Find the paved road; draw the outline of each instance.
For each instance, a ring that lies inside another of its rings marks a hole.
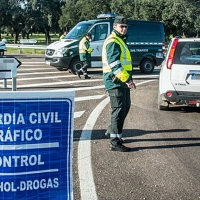
[[[67,90],[72,89],[76,90],[75,107],[74,132],[73,175],[74,199],[91,200],[161,200],[194,200],[200,198],[200,176],[199,169],[200,163],[199,159],[200,141],[199,131],[200,109],[176,106],[172,107],[169,111],[161,111],[157,110],[157,100],[158,78],[159,69],[156,69],[154,73],[150,75],[144,75],[136,70],[133,77],[137,85],[137,89],[131,92],[132,106],[129,114],[126,120],[123,134],[127,146],[131,147],[133,151],[126,153],[114,152],[110,152],[108,146],[110,141],[104,134],[109,121],[110,110],[108,98],[104,90],[103,83],[101,77],[101,72],[90,71],[92,78],[91,80],[80,80],[75,76],[66,71],[59,71],[51,67],[44,64],[44,58],[35,56],[34,58],[21,56],[16,56],[22,63],[18,70],[17,85],[17,91],[58,90]],[[8,88],[3,88],[0,81],[0,91],[11,91],[11,79],[8,82]]]

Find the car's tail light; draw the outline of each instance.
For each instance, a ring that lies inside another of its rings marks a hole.
[[[172,93],[171,92],[167,92],[166,95],[168,97],[172,97]]]
[[[166,67],[167,65],[167,69],[171,69],[172,65],[174,61],[174,56],[177,44],[178,44],[178,40],[180,39],[176,38],[175,38],[173,42],[170,50],[169,51],[169,55],[166,63],[167,63]]]

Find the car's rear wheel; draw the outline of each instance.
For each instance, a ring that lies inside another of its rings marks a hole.
[[[73,59],[70,65],[70,70],[72,74],[76,75],[77,73],[76,74],[77,70],[79,70],[82,66],[82,62],[78,59],[80,58],[77,58]]]
[[[147,58],[143,60],[140,67],[141,72],[147,74],[152,73],[154,69],[155,65],[154,61],[151,59]]]
[[[166,101],[162,99],[162,94],[161,96],[159,92],[158,94],[158,110],[168,110],[169,108],[169,102]]]
[[[162,105],[158,105],[158,109],[161,110],[169,110],[169,105],[166,106]]]

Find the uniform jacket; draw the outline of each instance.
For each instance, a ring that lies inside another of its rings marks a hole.
[[[128,87],[125,82],[129,82],[132,78],[132,61],[130,52],[128,47],[125,41],[126,36],[121,35],[121,34],[114,30],[113,30],[111,34],[105,41],[103,47],[102,55],[103,71],[103,78],[106,90],[108,90],[113,89],[119,87],[128,88]]]
[[[94,50],[90,47],[90,43],[89,40],[85,37],[83,37],[79,44],[79,53],[80,61],[84,61],[88,60],[86,61],[91,61],[91,52]]]

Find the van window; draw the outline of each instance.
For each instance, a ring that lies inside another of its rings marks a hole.
[[[108,24],[99,24],[95,25],[91,31],[90,31],[92,35],[92,41],[105,40],[107,36],[108,32]]]
[[[77,39],[77,40],[81,39],[84,35],[85,34],[86,34],[88,30],[91,26],[93,24],[89,23],[87,23],[83,22],[85,23],[78,23],[65,37],[65,39]]]
[[[135,42],[162,42],[162,38],[161,33],[160,26],[156,24],[132,24],[128,27],[128,31],[127,34],[129,35],[128,40],[128,41]]]

